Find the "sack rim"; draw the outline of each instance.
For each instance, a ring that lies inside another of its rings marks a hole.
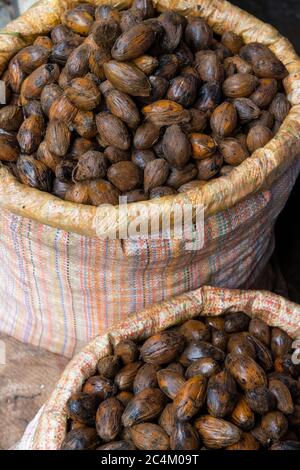
[[[159,207],[161,215],[169,216],[171,207],[175,204],[190,204],[194,206],[202,205],[205,212],[205,218],[228,209],[257,192],[270,187],[275,180],[279,178],[300,152],[300,60],[291,43],[274,28],[226,1],[222,0],[153,0],[160,11],[170,8],[185,14],[191,14],[205,18],[216,33],[221,33],[230,29],[242,35],[246,43],[257,41],[268,45],[287,67],[289,75],[283,82],[289,100],[292,106],[290,111],[275,137],[263,148],[259,149],[229,174],[208,182],[204,187],[176,195],[139,203],[129,204],[126,222],[116,212],[114,207],[102,206],[98,207],[77,204],[61,200],[54,196],[26,186],[18,182],[5,166],[0,163],[0,206],[13,213],[40,223],[70,232],[92,237],[106,236],[106,227],[112,225],[112,219],[119,230],[125,231],[129,223],[135,219],[137,211],[141,214],[145,214],[153,207]],[[10,23],[1,31],[0,40],[0,73],[4,71],[8,61],[18,50],[33,42],[35,35],[47,32],[58,23],[62,12],[80,2],[80,0],[40,0],[19,18]],[[88,0],[96,5],[108,3],[119,8],[125,8],[131,5],[131,0]],[[100,220],[104,223],[94,223]]]

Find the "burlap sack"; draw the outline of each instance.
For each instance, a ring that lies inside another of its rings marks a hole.
[[[292,108],[276,137],[264,148],[257,151],[229,175],[210,182],[200,190],[193,190],[188,193],[140,204],[129,205],[128,216],[129,224],[134,218],[138,207],[142,214],[158,204],[163,214],[169,215],[173,203],[203,205],[206,219],[204,248],[194,251],[187,251],[184,240],[102,240],[97,237],[111,222],[114,210],[73,204],[19,184],[4,167],[0,167],[0,211],[1,223],[0,246],[1,259],[0,264],[0,330],[26,342],[69,356],[85,342],[100,333],[117,320],[125,319],[127,315],[155,303],[206,284],[231,288],[251,286],[264,268],[273,250],[273,226],[288,197],[299,171],[300,161],[296,157],[300,152],[300,62],[290,43],[273,28],[227,2],[219,0],[155,1],[160,11],[170,7],[182,13],[203,16],[218,34],[231,29],[243,36],[245,42],[258,41],[268,45],[286,65],[291,75],[283,81]],[[45,33],[58,23],[64,10],[79,2],[74,0],[42,0],[20,18],[9,25],[0,33],[0,73],[4,71],[9,59],[23,46],[32,42],[37,34]],[[131,1],[110,0],[112,6],[127,7]],[[90,0],[95,4],[107,3],[107,0]],[[101,223],[95,226],[95,214]]]
[[[74,357],[65,370],[49,399],[31,424],[17,448],[25,450],[54,450],[59,449],[66,432],[67,418],[65,404],[72,393],[80,390],[82,385],[87,378],[95,373],[98,360],[111,352],[113,347],[122,339],[142,340],[155,333],[199,315],[219,315],[229,311],[243,311],[251,317],[256,317],[264,320],[271,326],[276,326],[282,328],[293,338],[300,338],[300,306],[286,300],[282,297],[263,291],[243,291],[204,287],[195,291],[184,294],[162,304],[158,304],[119,324],[112,328],[103,336],[95,338],[85,349]]]

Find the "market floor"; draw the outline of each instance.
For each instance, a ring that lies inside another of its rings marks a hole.
[[[0,449],[8,449],[16,443],[21,437],[27,425],[33,418],[38,410],[44,403],[53,389],[54,385],[67,364],[68,359],[41,349],[23,344],[4,335],[0,334],[0,351],[1,349],[0,362]],[[1,365],[4,361],[6,365]]]

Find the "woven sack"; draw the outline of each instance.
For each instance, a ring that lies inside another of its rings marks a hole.
[[[85,349],[74,357],[65,370],[49,399],[28,428],[23,438],[18,445],[17,449],[40,450],[58,450],[66,434],[67,417],[65,405],[71,394],[80,390],[85,380],[96,372],[96,366],[99,359],[112,353],[112,349],[121,339],[144,340],[149,336],[186,320],[200,315],[204,316],[211,315],[216,316],[230,311],[234,312],[243,311],[251,317],[256,317],[264,320],[271,326],[276,326],[281,328],[294,338],[300,338],[300,306],[274,294],[264,291],[244,291],[204,287],[195,291],[184,294],[164,303],[153,306],[110,329],[105,335],[94,339]]]
[[[286,202],[300,169],[300,162],[296,157],[300,152],[300,62],[291,44],[273,28],[227,2],[219,0],[160,0],[155,2],[160,11],[171,8],[185,14],[202,15],[218,34],[230,29],[242,35],[246,43],[257,41],[267,44],[284,63],[291,74],[283,81],[292,108],[279,132],[265,148],[258,150],[228,176],[211,181],[201,189],[141,204],[131,204],[128,208],[128,221],[133,220],[137,207],[142,211],[158,205],[163,214],[169,215],[173,202],[205,207],[205,243],[203,249],[188,252],[184,240],[103,240],[98,236],[111,221],[113,208],[109,210],[65,202],[53,196],[22,185],[0,164],[0,296],[0,330],[18,339],[70,357],[89,339],[102,332],[115,321],[124,319],[131,313],[206,284],[231,288],[247,288],[253,284],[264,268],[273,250],[273,229],[276,219]],[[7,26],[0,34],[0,74],[4,71],[10,58],[20,49],[33,41],[37,34],[46,33],[59,22],[62,12],[80,2],[72,0],[41,0],[21,17]],[[130,1],[110,0],[112,5],[124,8],[130,6]],[[95,4],[107,3],[107,0],[90,0]],[[103,224],[95,226],[95,215]]]

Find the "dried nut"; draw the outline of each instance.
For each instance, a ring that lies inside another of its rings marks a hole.
[[[200,341],[195,342],[190,342],[186,348],[183,352],[180,357],[180,361],[183,366],[187,367],[193,363],[193,362],[197,361],[202,358],[206,358],[209,357],[214,359],[217,361],[222,361],[225,359],[225,355],[223,351],[215,347],[208,342]]]
[[[236,426],[222,419],[213,417],[209,415],[205,415],[195,420],[195,426],[198,431],[203,442],[205,447],[213,449],[218,449],[226,447],[235,444],[240,440],[242,435],[242,431]]]
[[[182,41],[175,51],[175,54],[178,60],[180,68],[181,67],[186,67],[191,65],[194,61],[194,57],[192,52],[185,42]]]
[[[119,14],[121,15],[120,20],[120,26],[122,31],[125,32],[127,31],[134,26],[142,22],[143,18],[143,15],[141,11],[137,10],[130,9],[128,10],[123,11]]]
[[[65,90],[65,95],[71,104],[81,110],[86,111],[91,111],[99,105],[100,101],[100,92],[98,87],[93,81],[86,78],[77,78],[71,81],[71,86]]]
[[[274,379],[269,380],[269,387],[270,391],[275,398],[277,403],[277,409],[283,413],[288,415],[292,414],[294,410],[294,406],[292,397],[290,392],[287,386],[279,380],[274,378]]]
[[[200,132],[204,130],[207,124],[207,118],[206,113],[197,109],[193,108],[189,110],[191,118],[192,119],[188,122],[182,124],[182,128],[187,134]]]
[[[82,11],[82,10],[75,8],[74,9],[68,10],[63,14],[62,19],[62,23],[68,27],[72,31],[81,35],[86,36],[88,35],[94,20],[93,15],[92,16],[89,11]]]
[[[92,150],[85,153],[79,157],[78,162],[74,170],[73,175],[73,179],[77,182],[86,180],[104,178],[106,175],[108,166],[104,155],[100,152],[94,151]]]
[[[253,336],[260,340],[264,345],[268,347],[270,346],[271,332],[270,327],[262,320],[258,318],[252,318],[249,324],[249,333]]]
[[[119,196],[120,194],[117,188],[107,181],[102,179],[98,179],[100,180],[91,181],[88,186],[88,190],[89,198],[93,206],[99,206],[105,204],[117,205],[119,201]]]
[[[223,85],[223,91],[224,95],[230,98],[235,98],[248,97],[253,93],[259,82],[259,80],[254,75],[242,73],[238,73],[226,79]]]
[[[233,451],[252,451],[259,450],[260,446],[259,442],[249,433],[243,433],[241,439],[235,444],[226,447],[226,450]]]
[[[185,422],[190,420],[194,416],[195,416],[203,405],[205,400],[206,394],[206,389],[207,381],[206,377],[200,375],[191,378],[181,387],[176,396],[173,403],[174,409],[175,418],[179,421]]]
[[[112,83],[115,88],[121,91],[130,95],[137,96],[149,96],[151,91],[151,85],[146,75],[138,68],[132,64],[128,63],[122,63],[115,61],[109,61],[103,65],[105,74],[107,79]]]
[[[156,126],[150,122],[145,122],[137,128],[135,133],[134,140],[133,142],[136,149],[143,150],[149,149],[158,141],[160,133],[160,129]]]
[[[203,19],[198,17],[192,17],[192,16],[188,18],[188,24],[185,30],[185,41],[189,47],[193,50],[197,51],[203,49],[208,49],[212,43],[213,35],[213,31]]]
[[[91,139],[97,135],[97,130],[94,113],[90,111],[81,111],[79,110],[76,115],[74,119],[73,124],[74,128],[78,134],[82,137],[87,139]]]
[[[119,21],[120,19],[120,15],[119,11],[107,4],[103,4],[96,8],[95,13],[95,18],[97,21],[101,19],[114,19],[115,21]]]
[[[23,72],[16,57],[15,57],[9,62],[8,69],[8,77],[9,85],[14,93],[19,93],[21,89],[22,84],[26,76],[25,72]]]
[[[213,51],[200,51],[200,53],[196,53],[196,61],[195,68],[197,71],[201,80],[204,82],[223,81],[224,79],[224,70],[221,64],[217,54]]]
[[[268,437],[274,440],[279,440],[287,432],[288,428],[288,422],[285,416],[279,411],[273,411],[262,417],[261,426],[262,429]]]
[[[195,160],[201,159],[205,159],[205,158],[213,156],[217,149],[217,146],[215,140],[211,137],[205,134],[197,133],[193,133],[188,137],[190,137],[190,141],[192,145],[193,158],[197,159]]]
[[[134,362],[137,360],[139,353],[137,345],[131,340],[127,339],[129,340],[124,340],[117,344],[114,350],[115,355],[121,358],[122,361],[124,365]]]
[[[18,132],[17,137],[18,142],[22,152],[25,154],[29,155],[36,151],[40,144],[43,139],[44,127],[44,119],[40,116],[33,115],[26,119],[25,119]]]
[[[155,16],[155,9],[152,0],[134,0],[132,4],[132,8],[139,11],[142,15],[143,19],[151,18]]]
[[[288,74],[288,72],[284,65],[267,46],[259,43],[250,43],[240,49],[240,55],[243,59],[252,64],[255,75],[261,78],[273,78],[278,80],[285,78]]]
[[[135,129],[139,125],[140,121],[140,117],[139,112],[136,105],[132,99],[126,94],[115,89],[111,89],[113,90],[108,91],[105,97],[107,107],[111,113],[126,123],[130,128]]]
[[[261,112],[260,109],[253,101],[248,98],[236,98],[233,102],[234,105],[238,114],[238,116],[242,123],[246,123],[259,118]]]
[[[105,400],[110,397],[116,394],[117,389],[113,383],[109,379],[98,376],[91,376],[85,383],[82,389],[84,393],[92,395],[96,394],[101,401]]]
[[[67,60],[65,68],[65,73],[71,78],[81,77],[86,74],[89,70],[89,60],[91,53],[91,49],[88,44],[82,44],[72,51]]]
[[[65,200],[79,204],[90,204],[89,191],[89,187],[88,183],[84,182],[85,183],[77,183],[71,186],[67,191],[65,195]]]
[[[51,106],[49,112],[49,121],[56,120],[61,121],[66,124],[70,127],[74,120],[78,111],[78,109],[73,106],[67,99],[65,96],[61,96],[61,97],[54,101]]]
[[[245,397],[246,400],[251,409],[256,413],[263,415],[267,414],[270,411],[274,409],[276,405],[276,401],[270,390],[266,387],[256,387],[246,392]]]
[[[6,131],[18,131],[23,122],[23,115],[22,110],[20,107],[13,105],[8,105],[0,109],[0,128]]]
[[[256,352],[255,347],[249,336],[246,332],[243,332],[235,334],[231,334],[227,345],[227,351],[230,353],[243,354],[255,359],[256,355]]]
[[[183,350],[185,342],[184,337],[176,332],[170,331],[164,331],[148,338],[145,342],[141,348],[141,356],[144,362],[157,365],[162,364],[166,364],[171,361],[175,359],[178,355]]]
[[[133,390],[135,395],[139,393],[143,390],[146,389],[150,389],[157,388],[157,367],[151,364],[146,364],[140,368],[135,377],[133,385]]]
[[[140,98],[141,102],[145,104],[149,104],[157,101],[163,99],[169,87],[169,81],[166,79],[162,77],[150,75],[149,80],[151,86],[151,90],[149,96],[147,97]]]
[[[165,126],[169,126],[173,124],[177,124],[190,121],[190,116],[188,110],[185,110],[181,105],[170,100],[161,100],[153,103],[144,107],[142,111],[146,118],[150,120],[153,124],[159,127]]]
[[[95,44],[99,47],[109,52],[114,45],[121,33],[121,29],[119,23],[115,19],[111,18],[103,19],[103,18],[96,21],[91,28],[90,33],[92,37]]]
[[[290,104],[286,96],[282,93],[277,93],[272,102],[270,106],[269,110],[273,115],[277,121],[282,122],[284,121],[290,110]]]
[[[198,360],[194,362],[187,368],[186,373],[185,375],[187,379],[189,379],[200,374],[206,377],[211,377],[209,376],[213,375],[219,371],[219,367],[218,362],[214,359],[209,357],[205,357]]]
[[[183,193],[196,189],[200,189],[204,186],[205,186],[207,182],[205,181],[194,180],[184,184],[178,188],[178,193]]]
[[[49,84],[53,83],[58,80],[59,74],[59,67],[55,64],[47,64],[39,67],[26,78],[23,83],[21,89],[21,97],[28,99],[39,99],[44,87]]]
[[[61,158],[53,153],[48,149],[47,141],[43,141],[39,146],[37,153],[36,158],[44,164],[49,168],[55,173],[57,165],[60,163]]]
[[[197,431],[190,423],[186,423],[178,422],[175,427],[170,440],[170,445],[172,450],[198,450],[200,442],[199,441],[199,436]]]
[[[54,120],[49,122],[46,133],[46,138],[45,138],[49,151],[61,157],[66,155],[70,146],[70,142],[71,134],[67,126],[63,121]]]
[[[254,126],[261,125],[267,127],[271,129],[273,128],[275,120],[273,114],[266,110],[262,110],[258,119],[256,119],[249,123],[249,128],[256,127]],[[273,133],[276,134],[277,131],[273,129]]]
[[[224,61],[224,66],[227,77],[231,76],[237,73],[245,73],[249,74],[253,73],[253,70],[252,65],[247,62],[237,55],[229,57],[227,57]]]
[[[241,397],[237,403],[231,415],[231,421],[242,430],[247,431],[251,430],[254,427],[255,423],[255,417],[254,413],[251,409],[245,398]]]
[[[292,343],[292,341],[290,337],[281,329],[276,327],[272,329],[271,336],[271,348],[272,352],[276,358],[277,357],[282,356],[288,352],[291,347]]]
[[[240,143],[237,139],[232,138],[228,138],[219,142],[218,146],[219,146],[220,151],[223,156],[225,162],[229,165],[233,165],[235,166],[240,164],[250,155],[246,146]]]
[[[99,436],[94,428],[87,427],[83,425],[79,425],[81,426],[77,429],[73,429],[67,433],[66,437],[61,445],[61,450],[86,450],[95,449],[99,443]]]
[[[175,421],[173,405],[172,403],[168,403],[162,412],[159,418],[158,422],[159,426],[161,426],[167,434],[169,436],[171,436],[174,430],[175,426]]]
[[[149,55],[143,55],[133,60],[134,65],[140,69],[144,74],[148,75],[152,75],[152,74],[158,66],[159,63],[157,58],[153,57]]]
[[[158,66],[154,74],[156,76],[164,78],[168,80],[171,80],[176,74],[179,66],[177,56],[174,54],[165,54],[158,57]]]
[[[28,75],[32,73],[36,69],[41,66],[47,63],[48,58],[50,54],[49,50],[41,46],[37,45],[33,45],[27,47],[23,49],[17,54],[16,58],[22,71]]]
[[[102,112],[96,116],[96,122],[97,128],[101,138],[102,138],[110,145],[114,146],[123,150],[128,150],[130,147],[130,136],[128,130],[126,126],[119,118],[114,115],[107,112]]]
[[[66,183],[59,181],[56,177],[53,183],[53,185],[52,194],[62,199],[65,199],[66,194],[69,189],[70,189],[71,185],[70,183]]]
[[[135,150],[132,155],[132,161],[135,165],[143,170],[145,170],[146,167],[148,163],[153,161],[157,159],[156,158],[155,153],[150,150]]]
[[[247,391],[257,387],[262,387],[267,386],[267,379],[265,373],[261,367],[250,357],[243,354],[231,353],[226,357],[225,365],[227,369],[235,379],[243,390]]]
[[[121,367],[122,363],[120,358],[116,356],[110,355],[111,356],[106,356],[100,359],[97,366],[98,371],[100,375],[101,376],[108,379],[113,379]]]
[[[110,147],[106,147],[104,151],[104,155],[112,164],[115,163],[122,161],[130,160],[130,152],[125,150],[122,150],[118,148],[113,146],[108,146]]]
[[[225,319],[221,316],[208,316],[206,317],[205,318],[205,323],[210,327],[214,329],[220,330],[224,330]]]
[[[247,136],[247,146],[250,152],[252,153],[258,149],[263,147],[273,138],[273,134],[271,130],[269,128],[259,125],[256,126],[252,128],[251,128]]]
[[[170,196],[176,194],[176,190],[167,186],[161,186],[151,190],[149,195],[150,199],[163,198],[161,197]]]
[[[257,88],[256,89],[249,98],[260,108],[265,108],[269,106],[276,94],[278,87],[277,81],[274,79],[261,79]]]
[[[231,313],[226,316],[224,324],[224,328],[227,333],[236,333],[242,331],[247,330],[250,320],[248,316],[245,313],[241,312],[233,312],[235,313]]]
[[[151,189],[152,189],[165,183],[168,177],[169,173],[169,164],[163,159],[155,159],[148,162],[144,169],[144,189],[147,194]]]
[[[109,52],[102,48],[98,47],[94,44],[92,45],[91,45],[89,54],[87,58],[88,58],[88,65],[91,72],[96,76],[99,81],[102,81],[106,79],[105,73],[104,70],[104,64],[110,61],[111,57],[110,52]]]
[[[121,391],[116,397],[123,405],[125,407],[127,406],[130,401],[131,401],[134,396],[133,393],[126,391]]]
[[[213,131],[216,135],[222,138],[230,136],[236,127],[237,125],[237,113],[235,108],[232,104],[228,102],[224,102],[224,103],[218,106],[214,111],[211,117],[210,124]]]
[[[222,166],[223,162],[223,156],[219,153],[217,152],[211,157],[206,158],[202,160],[197,161],[198,175],[198,179],[206,181],[210,179],[214,176],[218,174]]]
[[[242,37],[238,35],[231,31],[226,31],[222,36],[221,41],[224,46],[234,55],[239,53],[240,49],[244,46],[244,42]]]
[[[140,169],[130,161],[122,161],[112,165],[109,169],[107,175],[109,181],[117,188],[122,192],[131,190],[135,189],[141,185],[141,176]]]
[[[235,406],[237,399],[237,389],[235,381],[232,377],[226,370],[222,370],[209,378],[207,389],[207,409],[210,415],[218,418],[222,418],[227,415],[231,414]]]
[[[132,60],[137,58],[144,54],[150,47],[154,41],[156,36],[154,30],[151,25],[145,22],[143,22],[134,26],[119,36],[114,45],[111,52],[114,59],[119,61],[123,61]]]
[[[168,90],[167,95],[167,99],[174,101],[180,104],[185,107],[189,107],[192,106],[196,98],[197,90],[197,81],[193,76],[189,75],[190,76],[179,76],[173,79]]]
[[[70,418],[88,426],[94,426],[95,422],[97,409],[100,403],[100,398],[95,394],[90,394],[81,392],[71,395],[67,402],[66,407],[67,413]]]
[[[191,145],[188,139],[184,133],[178,125],[172,125],[166,129],[163,139],[163,147],[164,155],[167,161],[174,167],[179,170],[183,169],[188,162],[190,158],[191,152]]]
[[[122,194],[123,195],[121,196],[126,198],[126,202],[129,203],[140,202],[148,200],[148,197],[142,189],[137,189],[135,190],[126,192]]]
[[[56,44],[67,39],[79,35],[77,35],[69,29],[66,25],[60,24],[59,25],[54,27],[51,32],[51,39],[54,45],[55,44]]]
[[[197,340],[209,341],[210,339],[210,331],[207,325],[205,324],[201,321],[192,319],[185,322],[180,326],[179,331],[186,339],[188,341],[199,341]]]
[[[133,398],[128,404],[123,414],[122,418],[122,422],[124,427],[130,427],[136,424],[143,422],[151,421],[158,417],[164,408],[165,404],[165,397],[161,391],[157,388],[147,388],[136,394]]]
[[[251,341],[255,348],[256,360],[262,368],[266,371],[270,371],[273,367],[273,359],[272,354],[269,348],[266,347],[260,340],[253,336],[249,335],[249,340]]]
[[[169,438],[165,431],[161,427],[156,424],[150,423],[144,423],[133,426],[131,430],[131,434],[133,442],[137,449],[142,450],[169,450],[170,448]]]
[[[22,183],[26,184],[41,191],[51,192],[53,176],[51,170],[41,162],[37,161],[34,157],[31,156],[21,155],[17,163],[17,169],[18,175]]]
[[[143,363],[138,361],[138,362],[131,363],[125,366],[119,371],[115,377],[115,383],[121,391],[124,390],[128,390],[130,391],[132,389],[136,374],[139,369],[143,364],[141,364]]]
[[[183,169],[179,170],[176,168],[172,168],[169,176],[167,181],[167,185],[173,188],[177,189],[183,185],[184,184],[189,182],[197,177],[198,171],[197,167],[192,163],[186,165]]]
[[[77,35],[71,37],[59,42],[52,47],[50,59],[52,63],[57,63],[58,65],[65,66],[70,55],[74,50],[82,44],[83,38]]]
[[[173,400],[179,391],[180,388],[184,385],[185,381],[184,377],[178,372],[171,370],[167,369],[163,369],[157,372],[157,378],[159,387],[165,395],[169,398]]]
[[[222,96],[222,90],[220,82],[208,82],[203,85],[199,90],[198,97],[194,105],[198,110],[205,112],[209,111],[213,111],[214,108],[220,104]]]
[[[124,408],[120,401],[114,397],[110,397],[101,403],[97,411],[96,418],[96,428],[97,432],[101,439],[105,442],[113,441],[117,436],[120,432],[122,428],[122,422],[121,420]]]

